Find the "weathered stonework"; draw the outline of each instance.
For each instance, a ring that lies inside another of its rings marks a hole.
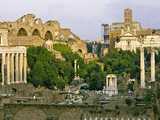
[[[91,105],[60,105],[42,104],[6,104],[3,111],[4,113],[4,120],[47,120],[107,120],[111,119],[116,120],[126,120],[135,118],[133,119],[137,120],[142,119],[153,120],[152,116],[151,118],[152,113],[149,109],[145,111],[148,112],[146,113],[144,113],[139,116],[134,115],[124,111],[118,112],[117,110],[113,110],[105,109],[101,106]],[[146,114],[149,113],[151,113],[148,115]]]
[[[13,22],[1,22],[0,24],[0,28],[4,28],[8,30],[8,40],[9,46],[26,46],[24,47],[33,46],[42,46],[46,40],[53,40],[54,42],[62,40],[63,41],[67,41],[72,49],[73,49],[73,51],[84,53],[87,53],[87,50],[85,42],[84,42],[78,37],[73,33],[72,33],[70,29],[65,29],[60,27],[60,23],[57,21],[52,20],[45,22],[44,23],[41,19],[37,18],[32,14],[29,14],[25,15]]]

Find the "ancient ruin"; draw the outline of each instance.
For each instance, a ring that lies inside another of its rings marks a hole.
[[[0,22],[0,28],[7,29],[8,31],[8,45],[11,46],[23,46],[27,47],[32,46],[42,46],[46,40],[51,40],[55,43],[63,43],[67,42],[67,43],[71,48],[74,52],[78,52],[84,55],[85,54],[87,53],[86,45],[84,41],[83,41],[69,29],[67,28],[63,28],[61,27],[59,22],[54,20],[50,20],[46,22],[43,22],[40,18],[36,18],[36,16],[32,14],[27,14],[16,20],[17,21],[10,22],[4,21],[6,22]]]

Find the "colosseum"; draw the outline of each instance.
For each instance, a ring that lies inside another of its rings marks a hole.
[[[83,55],[87,53],[87,50],[85,42],[80,39],[80,38],[73,33],[72,33],[70,29],[66,28],[61,28],[60,24],[59,22],[54,20],[50,20],[46,22],[43,22],[40,18],[36,18],[36,16],[32,14],[29,14],[25,15],[15,21],[11,22],[6,21],[4,22],[0,22],[0,28],[3,29],[7,29],[8,31],[8,40],[9,46],[23,46],[27,47],[32,46],[42,46],[46,40],[54,40],[52,41],[56,43],[59,42],[67,42],[70,46],[74,52],[79,52],[83,54]]]

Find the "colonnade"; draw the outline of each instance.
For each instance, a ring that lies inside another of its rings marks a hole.
[[[141,84],[141,88],[145,88],[146,84],[145,86],[145,66],[144,51],[144,47],[141,47],[140,50],[140,74]],[[155,49],[153,48],[152,47],[150,51],[151,53],[151,60],[150,58],[151,62],[151,82],[154,82],[155,80]]]
[[[116,117],[118,118],[114,117],[108,117],[94,116],[95,117],[91,116],[86,116],[81,120],[151,120],[151,118],[139,117]]]
[[[2,71],[2,85],[8,84],[9,86],[9,84],[22,83],[27,83],[27,74],[26,76],[27,70],[26,70],[27,68],[27,63],[26,52],[23,53],[19,52],[16,53],[8,52],[9,53],[5,52],[0,53],[2,54],[1,73]]]

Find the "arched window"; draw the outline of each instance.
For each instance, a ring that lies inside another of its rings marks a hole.
[[[35,29],[32,34],[34,36],[40,36],[40,33],[38,29]]]
[[[28,35],[26,30],[24,28],[20,28],[17,34],[17,36],[27,36]]]
[[[45,40],[53,40],[53,37],[51,32],[49,31],[47,31],[45,35]]]

